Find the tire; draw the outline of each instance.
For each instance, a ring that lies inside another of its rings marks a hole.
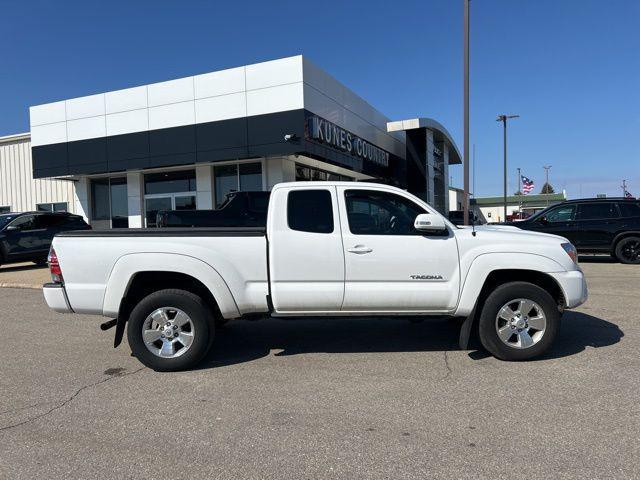
[[[214,339],[215,325],[211,311],[200,297],[188,291],[173,289],[165,289],[153,293],[142,299],[132,311],[128,319],[127,336],[132,352],[144,365],[157,371],[176,371],[189,369],[197,365],[207,353]],[[172,332],[176,336],[170,340],[171,334],[166,332]],[[143,327],[147,333],[143,337]]]
[[[552,346],[560,328],[560,313],[552,296],[545,290],[533,284],[525,282],[511,282],[499,286],[489,295],[484,304],[479,321],[479,334],[481,343],[486,350],[498,359],[509,361],[517,361],[533,359],[542,355]]]
[[[615,256],[617,260],[624,264],[640,264],[640,237],[634,236],[624,238],[617,243],[615,250]]]

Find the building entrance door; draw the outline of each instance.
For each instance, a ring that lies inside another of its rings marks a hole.
[[[157,227],[157,215],[158,211],[167,210],[196,210],[196,195],[186,192],[185,193],[145,196],[145,207],[146,227]]]

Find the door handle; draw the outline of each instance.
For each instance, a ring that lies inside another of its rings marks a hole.
[[[372,252],[373,250],[363,245],[357,245],[355,246],[347,249],[348,252],[358,254],[364,254]]]

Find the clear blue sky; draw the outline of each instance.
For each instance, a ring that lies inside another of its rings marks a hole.
[[[28,106],[302,53],[394,120],[427,115],[446,125],[462,150],[462,0],[285,2],[244,0],[239,2],[137,0],[5,2],[0,21],[0,135],[28,131]],[[476,195],[501,194],[502,185],[502,137],[496,114],[520,113],[509,129],[510,193],[516,184],[515,166],[536,182],[536,192],[544,182],[543,164],[551,164],[551,182],[557,190],[565,187],[570,197],[600,193],[619,194],[622,177],[627,179],[631,193],[640,196],[640,2],[633,0],[472,0],[471,139],[477,150]],[[455,185],[461,185],[462,166],[451,168]]]

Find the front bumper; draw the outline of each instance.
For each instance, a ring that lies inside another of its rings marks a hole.
[[[555,273],[550,274],[558,283],[561,287],[565,298],[566,308],[574,308],[586,302],[588,298],[588,289],[585,277],[581,270],[574,270],[576,271],[571,271]]]
[[[74,313],[70,305],[63,285],[58,283],[48,283],[43,286],[43,292],[45,300],[48,306],[55,311],[61,313]]]

